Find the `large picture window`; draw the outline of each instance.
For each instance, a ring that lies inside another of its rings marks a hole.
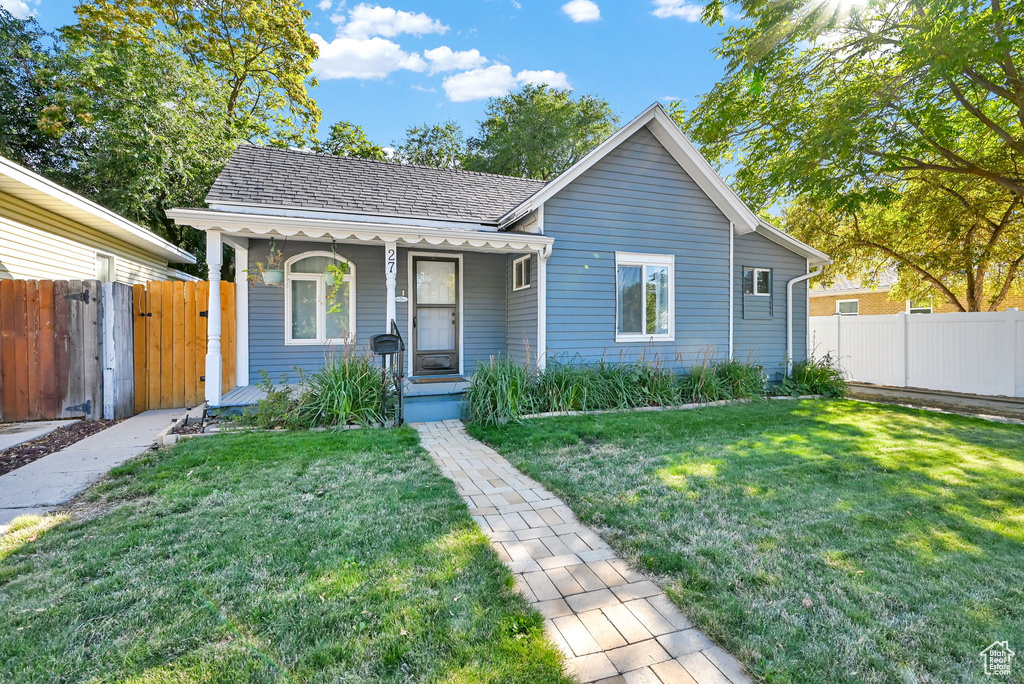
[[[616,341],[623,342],[674,339],[674,255],[654,255],[616,252]]]
[[[343,344],[353,341],[355,334],[355,265],[331,252],[307,252],[291,258],[285,263],[285,336],[287,344]],[[336,283],[336,274],[327,269],[330,264],[347,267],[347,271],[342,279]]]

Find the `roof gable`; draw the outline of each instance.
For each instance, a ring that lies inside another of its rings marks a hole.
[[[271,208],[480,223],[496,225],[500,217],[544,185],[542,181],[489,174],[326,155],[296,150],[246,145],[238,147],[206,197],[207,205],[227,207],[245,205]]]

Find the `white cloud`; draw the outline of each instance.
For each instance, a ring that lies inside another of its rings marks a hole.
[[[661,101],[668,103],[670,103],[683,100],[682,99],[682,98],[674,96],[665,96],[661,98]]]
[[[591,0],[571,0],[562,6],[562,11],[577,23],[598,21],[600,18],[600,11],[598,5]]]
[[[417,52],[408,53],[403,51],[399,45],[383,38],[356,39],[344,37],[328,42],[316,33],[310,37],[316,42],[320,49],[320,56],[314,64],[314,72],[318,78],[325,80],[347,78],[373,79],[382,78],[395,71],[403,69],[420,72],[427,70],[427,64]]]
[[[373,6],[363,3],[350,10],[347,18],[337,15],[330,19],[339,25],[338,37],[364,39],[375,36],[392,37],[404,33],[420,36],[433,33],[442,34],[448,30],[447,26],[423,13],[415,13],[398,10],[389,7]]]
[[[449,100],[456,102],[462,102],[503,96],[518,85],[510,67],[500,64],[496,64],[486,68],[480,68],[452,75],[444,79],[443,86]]]
[[[524,70],[515,75],[507,65],[496,64],[486,68],[479,68],[455,74],[444,79],[443,86],[449,101],[462,102],[504,96],[517,87],[528,83],[535,84],[545,84],[560,88],[569,88],[566,74],[552,70],[536,71]]]
[[[489,62],[477,49],[465,51],[453,51],[450,47],[442,46],[437,48],[424,51],[423,55],[430,63],[430,74],[441,72],[459,70],[468,70],[478,68]]]
[[[563,72],[556,72],[552,70],[533,71],[529,70],[523,70],[518,73],[516,77],[518,84],[523,85],[527,83],[537,85],[548,85],[555,88],[564,89],[571,89],[568,82],[567,75]]]
[[[326,12],[331,8],[332,4],[332,0],[320,0],[317,6],[322,11]]]
[[[676,17],[691,22],[699,22],[704,9],[703,5],[690,3],[686,0],[654,0],[655,8],[652,13],[655,17],[662,18]]]
[[[35,11],[30,9],[28,3],[23,0],[0,0],[0,7],[8,11],[17,19],[26,19],[35,14]]]
[[[427,93],[437,92],[437,89],[432,87],[427,87],[417,84],[415,84],[410,87],[414,90]]]

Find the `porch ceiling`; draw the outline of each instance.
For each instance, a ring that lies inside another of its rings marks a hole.
[[[547,251],[555,240],[544,235],[503,231],[499,232],[403,225],[396,223],[378,223],[246,213],[238,213],[204,209],[171,209],[166,213],[179,225],[187,225],[205,231],[218,231],[243,237],[265,238],[278,236],[285,237],[299,236],[313,240],[361,241],[368,242],[459,247],[477,250],[508,252]]]

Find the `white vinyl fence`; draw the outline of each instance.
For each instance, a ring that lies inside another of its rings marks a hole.
[[[1024,312],[1013,309],[1001,312],[810,317],[811,353],[818,359],[829,353],[836,357],[848,380],[882,385],[951,391],[986,395],[1024,397]]]

